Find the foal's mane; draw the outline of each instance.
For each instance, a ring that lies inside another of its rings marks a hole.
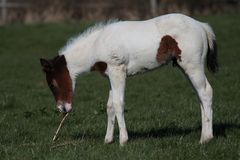
[[[81,33],[69,39],[64,47],[59,50],[59,54],[62,55],[66,50],[72,46],[73,46],[77,43],[83,39],[87,38],[87,37],[93,33],[97,32],[97,31],[101,30],[107,26],[114,23],[118,22],[120,21],[116,19],[112,19],[110,20],[109,20],[105,22],[101,22],[97,23],[94,25],[90,27]]]

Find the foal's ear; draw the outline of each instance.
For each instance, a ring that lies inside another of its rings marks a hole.
[[[43,71],[46,72],[52,72],[54,70],[52,62],[48,60],[41,58],[40,57],[40,62],[42,66]]]
[[[56,63],[62,66],[62,65],[66,65],[66,60],[64,55],[60,55],[55,58],[55,63]]]

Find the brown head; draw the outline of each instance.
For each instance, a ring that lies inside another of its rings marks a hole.
[[[67,63],[64,55],[62,55],[54,58],[50,60],[42,59],[40,59],[40,62],[44,71],[46,75],[46,79],[49,87],[55,98],[58,110],[65,113],[70,112],[72,108],[73,92],[72,85],[72,81],[67,67]]]

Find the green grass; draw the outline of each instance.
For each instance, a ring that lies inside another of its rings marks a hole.
[[[214,89],[214,139],[206,145],[199,145],[201,127],[200,108],[196,95],[180,71],[170,65],[149,73],[129,78],[127,82],[126,97],[126,119],[130,140],[126,146],[120,147],[118,141],[118,131],[116,126],[115,143],[108,145],[103,144],[106,128],[106,118],[105,105],[107,101],[109,85],[107,79],[96,73],[92,73],[79,77],[76,92],[74,108],[60,132],[60,138],[55,144],[51,141],[55,131],[62,117],[56,110],[55,103],[51,94],[46,84],[44,75],[41,70],[39,57],[53,57],[64,44],[68,38],[83,31],[90,24],[46,24],[24,25],[18,24],[0,27],[0,160],[17,159],[21,160],[40,159],[52,160],[65,159],[132,159],[165,159],[169,160],[174,159],[224,160],[229,159],[240,160],[240,154],[240,62],[240,36],[240,15],[218,15],[220,16],[203,17],[197,18],[211,23],[217,36],[219,50],[220,72],[214,75],[207,72],[208,78]]]

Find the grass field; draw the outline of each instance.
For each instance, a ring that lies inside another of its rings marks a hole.
[[[195,160],[240,160],[240,30],[240,15],[219,15],[208,17],[198,17],[198,19],[209,22],[213,27],[217,37],[219,52],[220,72],[214,75],[207,72],[208,78],[214,89],[214,139],[206,145],[199,145],[201,124],[200,109],[196,95],[189,84],[179,70],[169,65],[153,72],[129,78],[127,82],[126,97],[126,119],[130,140],[126,146],[120,147],[118,141],[118,132],[116,126],[115,143],[108,145],[103,144],[106,128],[106,113],[105,109],[109,87],[107,79],[96,73],[89,74],[79,77],[76,92],[74,109],[66,121],[60,133],[58,141],[54,143],[51,141],[55,131],[63,115],[56,111],[55,102],[46,84],[44,75],[41,70],[39,57],[52,57],[56,55],[58,50],[63,46],[68,38],[81,32],[91,24],[46,24],[24,25],[18,24],[0,27],[0,159],[6,160],[11,159],[23,160],[40,159],[53,160],[66,159],[70,160],[79,159],[129,159],[134,160],[147,159],[159,159],[168,160],[175,159],[184,160],[188,159]]]

